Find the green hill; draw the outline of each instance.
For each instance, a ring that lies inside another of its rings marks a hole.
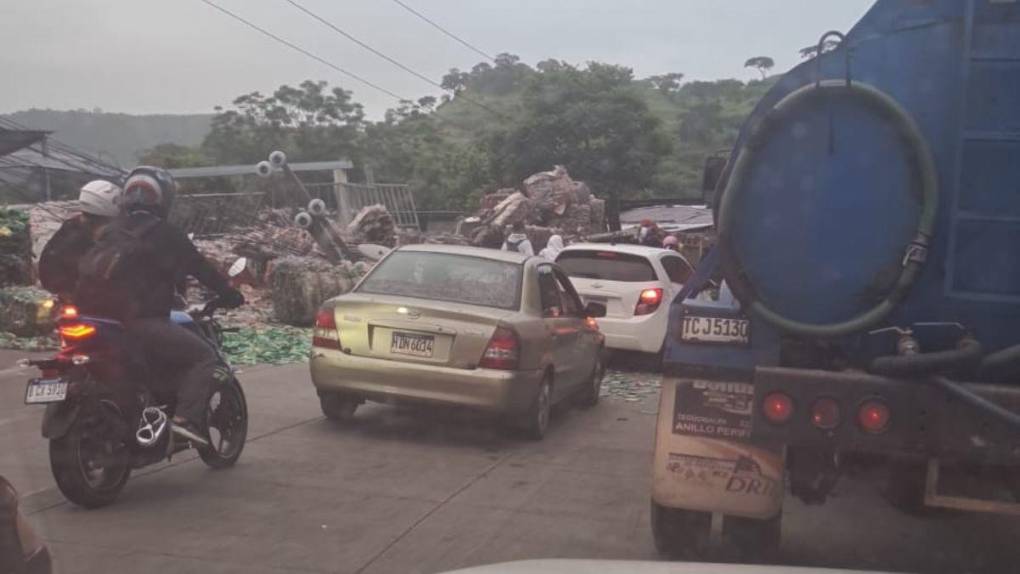
[[[177,115],[134,115],[81,110],[69,111],[31,109],[4,115],[10,119],[34,129],[51,130],[56,139],[108,161],[113,161],[123,166],[135,165],[139,153],[162,143],[171,143],[187,146],[198,146],[209,131],[212,114]]]

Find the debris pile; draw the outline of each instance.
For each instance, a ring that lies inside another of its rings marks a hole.
[[[280,322],[292,325],[306,326],[314,323],[316,313],[320,305],[327,299],[348,292],[353,286],[356,280],[367,271],[368,265],[362,262],[332,265],[318,258],[310,257],[285,257],[273,261],[267,273],[267,280],[274,318]]]
[[[369,243],[383,245],[391,248],[396,246],[397,240],[397,228],[393,217],[383,205],[379,204],[363,207],[348,226],[348,233],[353,239],[355,243]]]
[[[53,311],[54,303],[51,295],[44,290],[29,286],[0,287],[0,332],[12,334],[19,337],[33,337],[45,335],[51,332],[54,327]]]
[[[557,233],[569,240],[577,240],[606,230],[605,201],[594,197],[590,188],[583,182],[572,180],[564,166],[556,166],[552,171],[536,173],[522,181],[522,190],[502,189],[482,197],[478,214],[465,220],[462,232],[469,236],[473,245],[498,248],[502,243],[505,227],[518,222],[526,223],[529,238],[536,250],[541,249],[552,234]]]

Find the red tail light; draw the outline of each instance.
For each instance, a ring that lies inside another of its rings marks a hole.
[[[659,288],[644,289],[640,293],[634,314],[637,315],[645,315],[653,313],[658,308],[662,301],[663,297],[663,289]]]
[[[772,423],[781,424],[789,421],[793,414],[794,406],[792,399],[787,395],[781,392],[773,392],[765,397],[762,404],[762,411],[766,418]]]
[[[811,421],[818,428],[825,430],[831,430],[837,427],[840,423],[841,415],[839,405],[834,399],[826,397],[817,399],[812,406]]]
[[[874,434],[878,434],[884,432],[888,428],[891,417],[891,412],[887,405],[882,401],[878,399],[869,399],[862,404],[858,411],[858,422],[861,428],[867,432]]]
[[[69,341],[80,341],[91,337],[97,332],[94,326],[82,323],[74,323],[59,327],[59,333],[62,338]]]
[[[339,332],[336,326],[335,317],[335,312],[333,308],[323,307],[318,310],[315,325],[313,331],[312,345],[316,347],[341,350],[341,344]]]
[[[518,367],[520,352],[520,344],[517,334],[511,329],[501,326],[496,328],[483,354],[479,367],[484,368],[506,370],[514,370]]]

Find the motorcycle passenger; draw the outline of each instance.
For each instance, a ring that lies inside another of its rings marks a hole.
[[[158,168],[143,166],[134,169],[126,181],[121,203],[123,213],[104,229],[95,247],[82,261],[77,299],[81,312],[114,318],[123,322],[128,339],[139,348],[151,372],[159,375],[159,381],[148,379],[175,392],[178,400],[173,423],[174,432],[199,443],[208,441],[205,417],[206,403],[212,385],[216,379],[226,376],[212,347],[198,335],[170,320],[170,314],[175,298],[175,286],[190,275],[218,295],[218,306],[232,308],[243,304],[244,298],[198,251],[189,238],[179,228],[165,221],[176,194],[176,184],[168,171]]]
[[[65,299],[69,298],[75,291],[78,277],[78,266],[80,258],[91,249],[97,236],[108,223],[120,213],[118,202],[122,192],[120,187],[110,182],[102,180],[94,180],[84,185],[80,190],[77,208],[79,213],[63,222],[57,231],[46,244],[40,256],[38,267],[40,281],[43,288]]]

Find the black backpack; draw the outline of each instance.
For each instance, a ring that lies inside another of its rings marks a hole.
[[[144,239],[146,235],[158,226],[161,220],[154,216],[146,214],[132,216],[126,219],[116,220],[107,226],[101,233],[92,249],[83,256],[79,264],[79,284],[91,282],[105,283],[123,279],[125,269],[135,269],[148,255],[149,247]]]

